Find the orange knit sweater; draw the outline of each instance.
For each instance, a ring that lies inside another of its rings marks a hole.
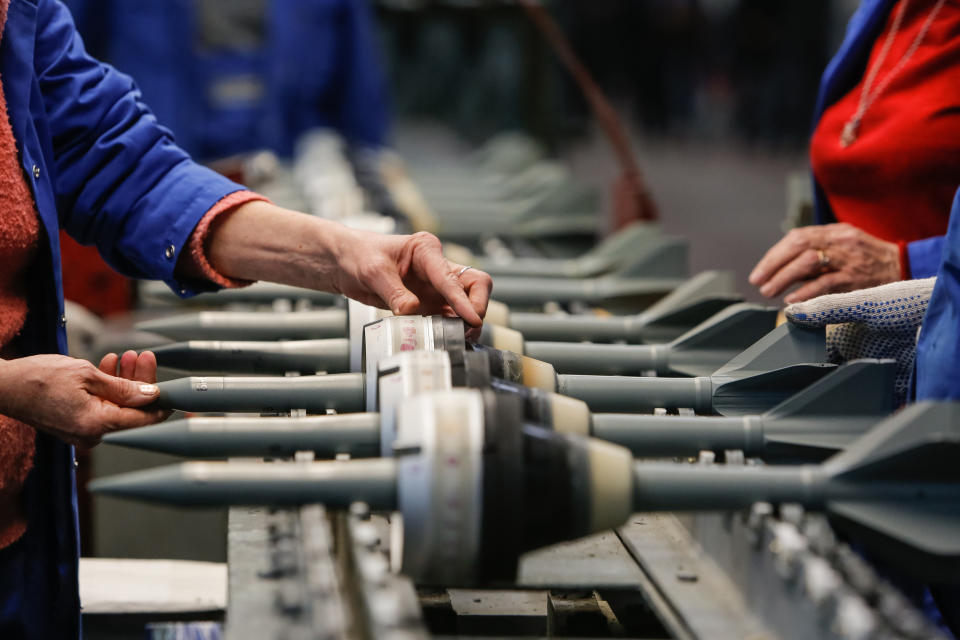
[[[9,121],[4,93],[0,91],[0,314],[0,357],[16,357],[10,342],[20,333],[26,318],[27,310],[24,274],[31,264],[36,253],[40,236],[40,226],[30,190],[20,166],[12,129]],[[0,547],[5,547],[17,540],[26,530],[26,522],[19,499],[21,488],[32,465],[35,445],[35,432],[31,427],[5,416],[0,416]],[[5,24],[9,0],[0,0],[0,38]]]
[[[24,276],[34,260],[40,242],[40,225],[30,189],[19,163],[18,153],[7,111],[4,93],[0,89],[0,358],[19,357],[12,342],[22,330],[27,314],[27,302]],[[27,525],[20,499],[22,486],[33,464],[36,434],[33,428],[9,417],[0,415],[0,549],[9,546],[23,535]],[[221,286],[232,287],[247,284],[243,281],[230,279],[216,272],[206,259],[204,249],[206,236],[212,221],[218,216],[246,202],[265,198],[249,191],[238,191],[224,198],[208,211],[191,236],[189,255],[208,279]],[[5,22],[9,0],[0,0],[0,38]]]

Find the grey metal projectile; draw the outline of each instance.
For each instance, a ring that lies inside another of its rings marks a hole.
[[[158,408],[175,409],[191,412],[246,412],[283,413],[302,409],[310,413],[322,413],[328,410],[343,412],[364,411],[364,374],[354,373],[286,377],[241,377],[197,376],[182,378],[158,383],[160,393],[155,404]]]
[[[649,305],[665,295],[681,284],[687,276],[687,243],[681,239],[664,236],[657,242],[638,251],[637,259],[626,269],[595,278],[586,279],[515,277],[499,277],[496,284],[496,299],[509,305],[523,305],[530,306],[552,301],[614,304],[618,302],[630,302]]]
[[[436,385],[482,387],[489,386],[491,371],[502,374],[504,366],[491,364],[488,353],[441,347],[433,351],[410,351],[386,349],[368,365],[373,374],[359,373],[273,377],[249,377],[193,376],[158,383],[160,393],[155,405],[160,408],[196,412],[242,412],[285,413],[301,410],[314,414],[328,411],[351,412],[384,410],[383,393],[379,387],[386,377],[394,381],[389,388],[390,404],[429,383]],[[445,337],[453,339],[448,344],[441,335],[436,346],[456,343],[457,331],[452,331]],[[425,325],[434,324],[432,318],[418,318]],[[401,356],[407,356],[402,361],[396,362]]]
[[[220,373],[281,374],[291,372],[306,374],[314,374],[319,372],[344,373],[350,370],[350,346],[347,338],[310,340],[257,342],[253,341],[206,341],[196,340],[159,346],[152,349],[160,366],[194,372]]]
[[[351,302],[350,311],[351,335],[349,339],[292,340],[288,341],[192,341],[159,346],[154,351],[160,365],[169,368],[212,374],[232,373],[281,374],[298,373],[302,374],[360,372],[363,366],[363,353],[375,355],[377,359],[401,350],[407,345],[401,343],[412,339],[420,348],[462,351],[466,346],[462,320],[437,316],[382,317],[370,323],[362,323],[355,332],[353,327],[364,318],[353,317],[358,313],[378,310]],[[378,349],[366,349],[366,335],[393,334],[395,339],[382,339],[377,341]]]
[[[177,340],[203,339],[216,340],[280,340],[340,338],[347,336],[347,310],[337,308],[317,310],[286,312],[224,311],[205,311],[158,318],[137,323],[136,328],[153,333]]]
[[[522,333],[527,340],[570,342],[594,342],[661,343],[673,340],[728,306],[742,301],[742,297],[735,292],[732,273],[727,271],[703,271],[692,277],[640,314],[619,316],[587,314],[555,314],[511,312],[505,324]]]
[[[616,345],[527,341],[524,345],[524,354],[549,363],[560,373],[606,375],[643,375],[650,370],[661,376],[689,376],[708,375],[771,331],[776,325],[778,309],[749,303],[739,303],[724,309],[668,344],[658,345]]]
[[[524,169],[516,175],[504,177],[495,184],[488,184],[479,189],[476,179],[451,183],[445,180],[442,185],[433,184],[425,185],[425,195],[431,207],[438,212],[442,222],[461,222],[466,218],[481,212],[487,212],[499,222],[508,221],[525,212],[546,207],[552,208],[558,217],[589,211],[597,211],[597,190],[573,179],[568,168],[554,162],[544,162]]]
[[[91,491],[112,496],[187,506],[231,504],[297,504],[320,502],[331,508],[345,508],[354,502],[365,502],[375,509],[392,509],[396,504],[396,462],[390,458],[313,463],[209,462],[188,462],[122,474],[93,481],[88,485]]]
[[[333,293],[267,282],[258,282],[246,287],[231,289],[224,289],[216,292],[204,293],[185,299],[179,297],[162,282],[152,281],[142,281],[138,284],[139,296],[147,301],[154,302],[199,305],[222,305],[234,303],[269,304],[278,299],[295,300],[307,300],[320,306],[329,306],[343,300],[343,296]]]
[[[637,252],[637,246],[651,241],[660,235],[660,225],[655,223],[637,222],[616,232],[585,253],[575,258],[563,259],[535,258],[514,258],[507,260],[498,260],[476,256],[470,262],[474,267],[485,271],[494,276],[507,276],[585,278],[598,276],[616,269],[632,260]]]
[[[730,417],[702,416],[663,416],[605,413],[593,414],[590,435],[624,446],[640,457],[696,456],[700,450],[742,450],[747,457],[759,457],[768,462],[801,461],[820,461],[842,450],[894,411],[894,384],[896,369],[894,360],[865,360],[850,361],[763,414]]]
[[[484,185],[496,179],[514,174],[540,162],[548,154],[542,145],[529,135],[512,131],[495,134],[477,149],[460,158],[456,164],[445,160],[441,163],[417,162],[411,161],[407,168],[417,183],[441,180],[461,180],[475,185],[479,178]]]
[[[105,436],[104,443],[187,457],[208,458],[251,457],[290,457],[298,451],[312,451],[320,458],[332,458],[344,453],[353,457],[376,457],[380,452],[380,414],[363,412],[301,417],[198,417],[173,420],[137,429],[113,432]]]
[[[473,240],[484,235],[499,234],[521,237],[540,238],[547,236],[570,235],[594,235],[600,230],[596,213],[599,206],[599,197],[595,190],[572,184],[553,189],[543,189],[522,198],[497,202],[473,202],[456,200],[440,204],[429,203],[438,214],[434,222],[436,235],[446,239]]]
[[[826,364],[824,329],[805,329],[786,323],[773,330],[709,376],[690,378],[651,378],[620,376],[596,376],[569,374],[558,374],[555,390],[559,393],[583,400],[596,412],[651,412],[657,408],[675,409],[690,408],[699,414],[741,415],[761,413],[770,409],[831,371],[836,365]]]

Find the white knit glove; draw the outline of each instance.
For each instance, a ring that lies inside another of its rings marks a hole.
[[[898,405],[905,403],[916,352],[916,340],[937,278],[928,278],[919,280],[907,280],[846,293],[824,295],[804,302],[790,305],[784,310],[788,320],[801,326],[827,327],[827,356],[830,361],[839,364],[858,358],[892,358],[897,360],[896,400]]]

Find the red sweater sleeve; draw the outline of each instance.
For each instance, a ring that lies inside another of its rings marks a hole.
[[[242,204],[253,201],[270,201],[265,197],[250,191],[243,190],[229,194],[216,203],[203,217],[195,228],[189,239],[189,252],[194,262],[199,268],[205,278],[221,287],[228,288],[235,288],[250,285],[253,281],[231,278],[217,271],[210,263],[206,253],[206,242],[214,222],[223,215],[231,212]]]
[[[0,549],[7,547],[23,535],[27,527],[27,521],[21,502],[22,487],[33,464],[36,433],[32,427],[6,416],[0,415]]]

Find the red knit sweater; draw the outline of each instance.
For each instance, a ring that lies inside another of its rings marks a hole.
[[[867,109],[854,142],[846,148],[839,143],[843,127],[858,109],[863,79],[849,93],[824,111],[813,136],[810,149],[812,168],[838,221],[847,222],[886,241],[904,243],[945,233],[952,202],[960,179],[960,10],[955,1],[948,1],[941,9],[918,48]],[[932,10],[936,0],[911,0],[905,11],[902,24],[872,84],[871,91],[881,84],[912,44]],[[873,69],[900,6],[899,2],[893,6],[885,26],[873,46],[866,69]]]
[[[34,260],[40,240],[40,225],[29,186],[20,166],[15,140],[8,117],[4,93],[0,89],[0,358],[19,357],[12,342],[22,330],[27,314],[27,302],[24,276]],[[33,464],[36,434],[33,428],[9,417],[0,415],[0,548],[9,546],[23,535],[27,525],[20,499],[22,486]],[[238,191],[224,198],[208,211],[191,236],[189,254],[209,280],[223,286],[239,286],[246,282],[228,278],[216,272],[206,259],[204,248],[206,235],[214,218],[246,202],[265,198],[249,191]],[[9,0],[0,0],[0,38],[5,22]]]

